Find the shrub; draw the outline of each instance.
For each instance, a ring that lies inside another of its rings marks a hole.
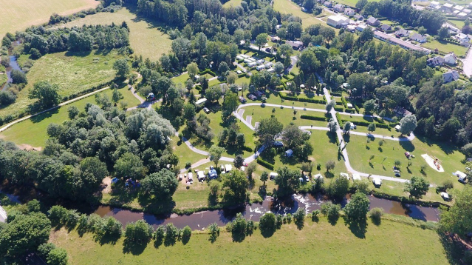
[[[271,170],[275,169],[274,168],[274,165],[266,161],[259,157],[257,159],[257,163]]]
[[[369,217],[375,222],[380,222],[383,215],[384,214],[384,210],[381,208],[376,207],[376,208],[371,209],[369,212]]]
[[[326,118],[327,117],[322,117],[307,115],[301,115],[300,118],[303,119],[314,120],[323,121],[327,121]]]

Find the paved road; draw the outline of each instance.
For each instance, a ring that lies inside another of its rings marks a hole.
[[[462,59],[463,65],[463,71],[466,76],[471,77],[472,75],[472,49],[469,49],[465,59]]]

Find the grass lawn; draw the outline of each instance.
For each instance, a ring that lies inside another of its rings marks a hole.
[[[283,14],[291,14],[293,15],[301,18],[303,27],[304,28],[308,27],[309,25],[318,24],[325,24],[326,26],[326,23],[318,19],[312,14],[306,13],[302,11],[301,12],[301,7],[294,3],[289,0],[275,0],[274,3],[273,7],[275,11],[279,11]]]
[[[242,0],[230,0],[226,2],[223,6],[224,7],[232,7],[230,6],[236,7],[241,5]]]
[[[337,2],[341,4],[347,5],[353,7],[355,7],[357,2],[359,1],[357,0],[338,0]],[[372,2],[377,2],[380,0],[371,0],[373,1],[369,1]]]
[[[33,66],[27,74],[28,84],[25,88],[21,90],[15,103],[5,108],[0,110],[0,116],[4,116],[17,113],[18,111],[26,109],[28,105],[35,101],[28,98],[29,90],[33,88],[33,84],[39,81],[46,80],[59,86],[59,96],[68,96],[108,81],[112,80],[115,76],[115,70],[113,70],[113,63],[122,56],[113,50],[105,54],[95,50],[90,53],[71,53],[67,52],[48,54],[35,61]],[[21,65],[26,60],[26,56],[22,56],[19,61]]]
[[[89,103],[95,104],[95,96],[91,96],[70,104],[29,119],[19,123],[11,127],[0,135],[0,137],[8,141],[11,141],[20,146],[24,145],[24,146],[28,145],[34,147],[44,147],[47,139],[48,139],[47,130],[48,125],[52,123],[60,124],[69,119],[67,110],[69,106],[74,106],[78,107],[80,111],[83,111],[86,104]],[[131,91],[124,87],[119,89],[119,90],[123,96],[122,100],[128,104],[128,107],[137,106],[140,102],[132,95]],[[111,100],[112,94],[112,90],[105,90],[100,94],[106,94]]]
[[[23,30],[30,26],[48,22],[50,16],[54,13],[65,15],[71,14],[83,10],[96,7],[101,2],[93,0],[37,0],[33,1],[29,0],[0,0],[0,5],[2,9],[2,14],[0,17],[0,36],[3,37],[8,32],[14,33],[17,31]]]
[[[451,145],[444,143],[438,143],[426,142],[419,138],[414,139],[412,142],[401,142],[385,140],[383,145],[380,149],[378,143],[381,139],[376,139],[367,144],[367,137],[351,135],[347,148],[352,166],[357,171],[394,177],[393,168],[395,160],[401,161],[401,174],[403,179],[409,179],[413,176],[424,176],[430,183],[438,185],[442,184],[447,179],[452,180],[455,188],[462,188],[462,184],[457,182],[457,178],[450,174],[458,170],[463,171],[464,167],[462,163],[465,157]],[[440,173],[428,166],[426,162],[420,155],[427,154],[440,160],[445,172]],[[415,158],[408,160],[403,153],[408,152],[416,156]],[[426,165],[425,174],[421,173],[421,166]],[[412,164],[408,170],[407,167],[410,160]],[[375,157],[369,163],[371,156]]]
[[[266,264],[270,263],[281,264],[293,263],[296,259],[296,264],[307,264],[315,261],[320,264],[448,264],[446,253],[439,236],[434,230],[424,229],[394,221],[383,220],[379,226],[368,221],[365,233],[359,233],[345,225],[341,218],[335,225],[330,224],[323,216],[317,224],[306,219],[304,229],[298,230],[294,224],[284,225],[270,237],[264,239],[259,230],[255,230],[253,235],[246,237],[242,243],[232,242],[231,234],[222,229],[216,242],[210,243],[208,234],[204,232],[194,232],[189,242],[185,245],[179,242],[172,246],[164,246],[154,247],[154,242],[150,242],[147,246],[128,249],[124,248],[124,239],[119,239],[116,243],[108,244],[101,244],[95,241],[92,234],[88,233],[81,237],[74,229],[69,233],[65,228],[51,231],[50,241],[58,247],[63,248],[67,251],[70,264],[151,264],[158,260],[162,264]]]
[[[186,72],[186,74],[182,74],[176,77],[172,78],[172,81],[176,84],[182,84],[184,87],[186,82],[189,78],[189,76]]]
[[[433,50],[437,48],[440,52],[445,53],[455,52],[456,56],[463,57],[466,55],[467,49],[466,47],[455,44],[445,42],[441,42],[437,40],[433,40],[433,41],[422,44],[423,47]]]
[[[154,61],[158,60],[163,53],[167,53],[171,51],[171,41],[168,35],[159,30],[158,25],[159,24],[146,21],[139,18],[127,8],[121,8],[118,12],[112,13],[107,12],[105,13],[100,13],[76,20],[75,20],[63,25],[65,27],[81,26],[85,24],[89,25],[91,24],[95,25],[100,24],[110,24],[113,22],[116,24],[120,24],[124,21],[126,22],[130,30],[130,42],[131,46],[134,50],[135,54],[141,55],[145,58],[148,58]]]
[[[465,20],[464,22],[464,20],[448,19],[448,23],[449,22],[453,24],[460,29],[462,29],[464,25]]]

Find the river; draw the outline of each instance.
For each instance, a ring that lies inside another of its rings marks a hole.
[[[220,226],[224,226],[234,218],[237,212],[241,212],[247,220],[259,221],[260,217],[265,213],[269,211],[280,214],[293,213],[300,207],[305,208],[307,213],[311,213],[313,211],[321,208],[321,204],[325,202],[320,195],[316,198],[310,195],[293,195],[291,201],[286,204],[274,204],[272,198],[268,197],[260,204],[256,204],[248,205],[244,208],[232,210],[219,210],[199,212],[189,215],[179,215],[173,214],[166,218],[159,218],[153,215],[149,214],[105,206],[101,206],[93,212],[103,217],[106,216],[111,216],[117,219],[124,225],[128,223],[143,219],[155,228],[160,225],[165,225],[172,222],[177,228],[182,228],[188,225],[194,230],[198,230],[206,228],[212,223],[216,223]],[[414,205],[403,205],[399,202],[382,199],[371,196],[369,199],[371,208],[379,207],[384,209],[385,213],[407,216],[417,219],[427,221],[439,221],[439,209],[432,207],[425,207]],[[344,201],[341,205],[345,205],[348,201]]]
[[[7,83],[12,83],[13,79],[12,81],[11,74],[12,70],[17,70],[22,71],[18,64],[17,60],[15,56],[9,56],[10,60],[10,66],[6,69],[7,79]],[[3,86],[2,90],[4,90],[8,87],[7,86],[8,85]]]

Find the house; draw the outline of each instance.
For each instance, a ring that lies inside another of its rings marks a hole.
[[[286,151],[285,154],[287,157],[292,157],[293,155],[293,151],[294,150],[290,149]]]
[[[355,14],[357,15],[354,15],[354,18],[358,21],[363,21],[364,19],[365,18],[361,15],[359,14]]]
[[[202,98],[198,100],[195,102],[196,107],[197,106],[200,106],[205,104],[207,100],[206,98]]]
[[[272,36],[271,39],[272,42],[279,42],[280,41],[280,37],[276,36]]]
[[[459,5],[455,5],[453,8],[453,10],[461,11],[465,8],[464,7]]]
[[[329,8],[331,8],[332,7],[332,3],[330,1],[326,1],[322,4],[325,6]]]
[[[455,81],[459,79],[459,73],[457,71],[453,70],[449,70],[449,71],[443,74],[443,83],[447,83]]]
[[[216,179],[218,176],[217,172],[212,166],[208,174],[209,179]]]
[[[366,29],[367,25],[363,24],[359,24],[361,25],[357,25],[356,28],[357,31],[361,32]]]
[[[458,33],[457,35],[452,37],[452,38],[457,40],[458,41],[459,41],[462,46],[469,46],[470,44],[470,37],[469,39],[468,35],[462,33]]]
[[[401,37],[405,37],[409,36],[409,31],[404,29],[401,29],[397,30],[394,34],[396,35],[394,36]]]
[[[445,59],[444,58],[440,56],[436,56],[436,57],[428,59],[427,62],[428,65],[432,67],[438,66],[442,66],[445,62]]]
[[[397,45],[407,50],[410,50],[422,52],[428,55],[431,51],[425,48],[418,46],[414,45],[411,43],[382,32],[378,31],[374,31],[374,37],[381,40],[389,43],[395,45]]]
[[[338,14],[338,15],[329,16],[327,22],[327,24],[331,26],[336,28],[340,28],[341,26],[348,25],[349,23],[349,19],[346,17],[342,15]]]
[[[468,14],[470,14],[472,11],[471,9],[463,9],[462,12]]]
[[[446,4],[443,4],[441,10],[446,13],[451,13],[453,9],[453,4],[448,3],[444,3]]]
[[[454,13],[452,14],[456,16],[461,12],[459,10],[455,10],[451,13]]]
[[[441,7],[439,6],[441,6],[439,2],[435,1],[431,1],[433,2],[430,2],[429,8],[433,9],[437,9]]]
[[[348,16],[354,16],[356,13],[354,9],[350,8],[346,8],[345,10],[344,8],[344,14]]]
[[[340,4],[337,4],[333,7],[334,11],[339,12],[343,12],[345,8],[344,9],[344,5]]]
[[[450,53],[444,56],[444,62],[450,65],[456,65],[457,61],[457,58],[454,53]]]
[[[384,24],[380,26],[380,30],[384,31],[382,32],[387,32],[393,29],[392,28],[390,25]]]
[[[457,17],[460,18],[465,19],[467,16],[467,14],[463,12],[461,12],[457,14]]]
[[[427,41],[426,36],[416,33],[414,34],[409,38],[412,40],[416,41],[420,43],[425,43]]]
[[[375,27],[379,26],[381,24],[379,20],[374,17],[369,17],[366,21],[367,24],[372,26]]]
[[[285,43],[290,45],[290,47],[291,45],[293,49],[298,50],[303,47],[303,42],[299,41],[286,41]]]

